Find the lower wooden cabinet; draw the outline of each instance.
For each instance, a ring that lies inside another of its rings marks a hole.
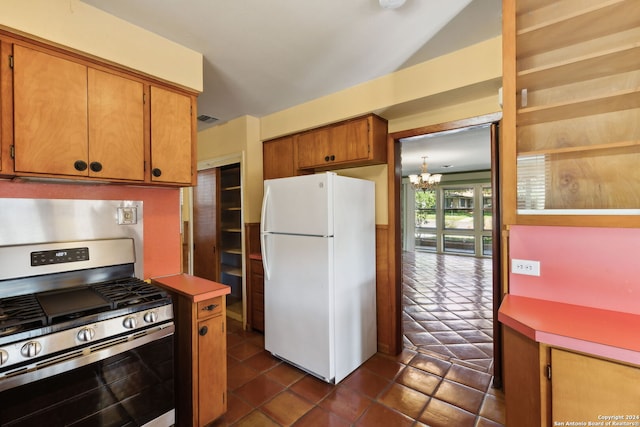
[[[190,298],[179,295],[173,295],[175,311],[176,331],[176,373],[175,377],[177,394],[176,399],[176,426],[204,426],[212,422],[226,412],[227,406],[226,392],[227,384],[226,353],[226,309],[224,296],[193,303]]]
[[[503,379],[505,396],[506,422],[506,427],[546,427],[550,418],[550,385],[544,370],[549,362],[548,349],[545,345],[540,344],[509,328],[505,327],[503,333],[504,346],[503,365]]]
[[[621,425],[640,425],[640,368],[594,357],[553,348],[551,354],[552,377],[551,381],[552,407],[552,425],[559,425],[559,423],[573,420],[593,425],[604,421],[603,425],[607,425],[605,421],[616,421]],[[620,418],[604,420],[604,416],[615,416]]]
[[[505,326],[504,331],[504,355],[503,359],[506,415],[506,427],[514,427],[576,425],[607,425],[607,421],[627,422],[619,425],[637,425],[640,421],[640,367],[608,360],[586,354],[548,346],[534,341]],[[608,416],[622,417],[615,419],[603,419]]]

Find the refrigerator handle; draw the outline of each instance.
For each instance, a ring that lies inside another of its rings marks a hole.
[[[265,279],[270,280],[270,274],[268,260],[268,256],[266,242],[266,236],[265,232],[266,228],[266,213],[268,200],[270,193],[270,187],[266,186],[262,204],[261,215],[260,233],[260,237],[262,253],[262,258],[264,270]]]

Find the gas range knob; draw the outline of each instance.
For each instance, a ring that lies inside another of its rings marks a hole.
[[[153,311],[151,311],[144,314],[143,318],[146,323],[153,323],[157,321],[158,320],[158,316],[157,312]]]
[[[42,347],[40,343],[36,341],[32,341],[28,342],[22,346],[21,351],[22,356],[27,357],[33,357],[37,355],[42,349]]]
[[[89,327],[82,327],[84,328],[80,329],[77,335],[78,340],[85,342],[91,341],[94,337],[95,335],[95,331],[93,328]]]
[[[4,350],[0,350],[0,365],[1,365],[7,362],[9,357],[8,352]]]
[[[131,316],[127,316],[123,321],[123,326],[128,329],[132,329],[136,327],[137,325],[137,321],[135,317]]]

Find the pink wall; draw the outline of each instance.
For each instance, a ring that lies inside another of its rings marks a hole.
[[[510,259],[519,259],[540,261],[541,276],[537,277],[510,273],[510,294],[624,312],[640,314],[640,229],[536,226],[512,226],[509,235],[509,247]]]
[[[179,273],[181,269],[180,262],[181,245],[180,232],[180,208],[179,189],[172,188],[138,187],[111,184],[99,185],[39,183],[25,182],[0,181],[0,210],[2,206],[2,198],[29,198],[115,200],[141,200],[144,204],[144,278],[160,276]]]

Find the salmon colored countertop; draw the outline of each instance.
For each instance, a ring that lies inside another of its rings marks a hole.
[[[230,287],[223,284],[187,274],[179,274],[175,275],[155,278],[151,280],[166,288],[168,288],[182,295],[192,298],[193,302],[199,302],[208,299],[228,294],[230,293]]]
[[[507,295],[501,305],[498,316],[500,322],[535,341],[545,344],[634,364],[640,365],[640,315],[562,303],[514,295]]]

